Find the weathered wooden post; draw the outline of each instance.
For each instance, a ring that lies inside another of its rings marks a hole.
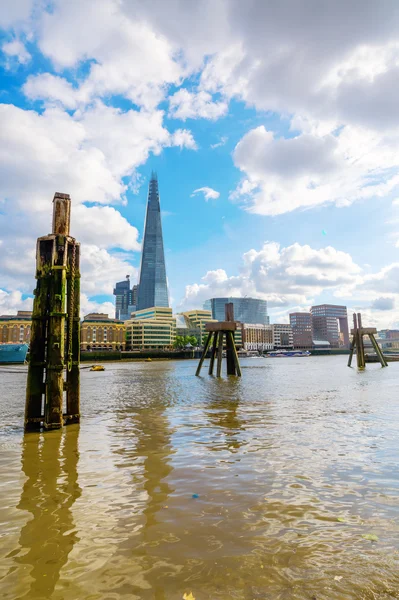
[[[69,235],[71,204],[69,195],[56,193],[53,200],[53,225],[51,234],[38,239],[36,255],[36,274],[37,284],[34,293],[30,347],[30,358],[27,383],[25,417],[25,430],[39,429],[43,423],[45,429],[56,429],[62,427],[64,422],[79,422],[79,365],[80,351],[79,316],[80,304],[79,267],[80,245]],[[66,415],[63,415],[63,393],[66,388],[67,394]],[[67,382],[64,381],[63,371],[67,366]]]
[[[205,328],[208,333],[208,337],[196,372],[197,377],[200,374],[201,368],[213,338],[212,348],[208,373],[212,376],[216,357],[217,360],[217,369],[216,373],[217,377],[221,377],[224,338],[226,338],[226,349],[227,375],[236,375],[241,376],[241,372],[233,332],[237,329],[237,324],[234,320],[234,307],[232,303],[225,304],[225,316],[226,320],[222,322],[215,322],[207,323]]]
[[[354,351],[356,348],[357,365],[359,369],[363,370],[366,366],[366,362],[364,348],[363,336],[368,335],[371,342],[382,367],[388,366],[387,362],[380,348],[379,347],[374,334],[378,331],[374,328],[364,328],[362,324],[362,318],[360,313],[354,313],[353,316],[354,327],[351,331],[353,337],[350,348],[350,352],[348,362],[348,366],[350,368]]]

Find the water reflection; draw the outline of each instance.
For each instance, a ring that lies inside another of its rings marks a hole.
[[[75,529],[71,508],[76,499],[80,497],[81,491],[78,483],[77,466],[79,458],[78,443],[79,425],[70,425],[64,432],[56,431],[44,434],[32,434],[26,435],[23,442],[22,461],[22,469],[27,478],[22,493],[18,508],[31,513],[32,517],[22,529],[19,542],[22,551],[16,560],[24,569],[29,568],[31,580],[29,590],[17,598],[42,599],[51,598],[60,576],[61,570],[68,560],[68,556],[79,538]]]
[[[243,443],[243,439],[242,434],[245,430],[245,422],[239,414],[240,398],[238,394],[238,389],[234,389],[236,381],[229,381],[229,389],[227,395],[225,387],[219,390],[219,382],[215,382],[217,386],[205,407],[204,412],[208,421],[212,427],[216,428],[219,441],[212,449],[218,451],[227,449],[232,452],[238,451]],[[219,394],[222,390],[223,394]]]
[[[167,364],[158,366],[164,377],[158,380],[144,375],[140,388],[137,392],[133,382],[128,390],[120,382],[117,392],[122,401],[116,414],[117,425],[112,425],[113,451],[118,456],[117,467],[123,470],[129,469],[131,473],[130,490],[129,498],[125,497],[123,501],[134,509],[129,515],[121,506],[123,515],[118,524],[118,530],[124,530],[127,534],[127,538],[119,544],[116,555],[124,554],[130,560],[131,565],[123,580],[124,589],[134,598],[149,598],[159,600],[166,600],[163,576],[170,570],[167,559],[159,560],[164,551],[163,543],[168,543],[170,536],[170,530],[165,524],[168,500],[174,490],[168,480],[173,468],[171,463],[173,426],[171,426],[168,414],[169,379],[167,370],[171,367]]]

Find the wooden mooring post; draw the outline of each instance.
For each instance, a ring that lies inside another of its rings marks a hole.
[[[354,351],[356,350],[357,365],[359,369],[364,369],[366,365],[363,336],[368,335],[374,349],[382,367],[387,367],[388,365],[386,360],[375,338],[376,328],[366,328],[362,326],[362,320],[361,313],[353,313],[353,321],[354,325],[351,333],[353,336],[350,348],[350,352],[348,362],[348,367],[352,366],[351,365]]]
[[[196,376],[200,375],[202,366],[208,351],[212,343],[210,360],[208,373],[213,376],[215,357],[217,360],[217,368],[216,373],[217,377],[221,377],[224,339],[226,342],[226,352],[227,374],[241,376],[241,370],[235,343],[234,338],[234,332],[237,328],[237,324],[234,320],[234,306],[232,302],[225,305],[225,321],[221,322],[212,322],[206,324],[205,329],[208,333],[207,339],[196,371]]]
[[[52,429],[57,429],[68,423],[77,423],[80,419],[80,374],[79,370],[80,350],[80,246],[70,234],[71,201],[68,194],[56,193],[53,200],[53,215],[52,234],[37,239],[36,258],[36,278],[37,282],[34,297],[30,344],[30,355],[26,393],[25,418],[25,430]],[[64,392],[66,392],[66,410],[63,414]],[[64,369],[66,369],[66,381],[64,377]]]

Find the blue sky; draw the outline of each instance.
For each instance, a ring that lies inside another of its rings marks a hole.
[[[134,282],[139,268],[148,180],[153,169],[158,174],[170,295],[175,310],[202,306],[204,299],[217,295],[247,295],[268,299],[272,321],[286,321],[290,310],[306,310],[312,303],[335,302],[364,312],[368,321],[379,326],[399,326],[398,308],[399,126],[396,106],[399,66],[398,18],[394,0],[375,7],[340,1],[315,13],[313,0],[285,0],[278,4],[252,0],[244,11],[240,0],[161,1],[115,0],[52,1],[18,0],[0,6],[0,313],[31,307],[32,299],[35,239],[48,232],[54,191],[72,194],[72,232],[82,244],[82,310],[113,311],[112,286],[130,272]]]

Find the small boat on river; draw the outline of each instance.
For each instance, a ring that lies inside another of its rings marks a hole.
[[[308,351],[294,350],[276,350],[278,351],[273,351],[269,352],[265,355],[263,355],[267,358],[271,358],[292,357],[307,357],[311,355],[312,354]]]
[[[29,346],[25,343],[4,343],[0,345],[0,364],[25,364]]]

